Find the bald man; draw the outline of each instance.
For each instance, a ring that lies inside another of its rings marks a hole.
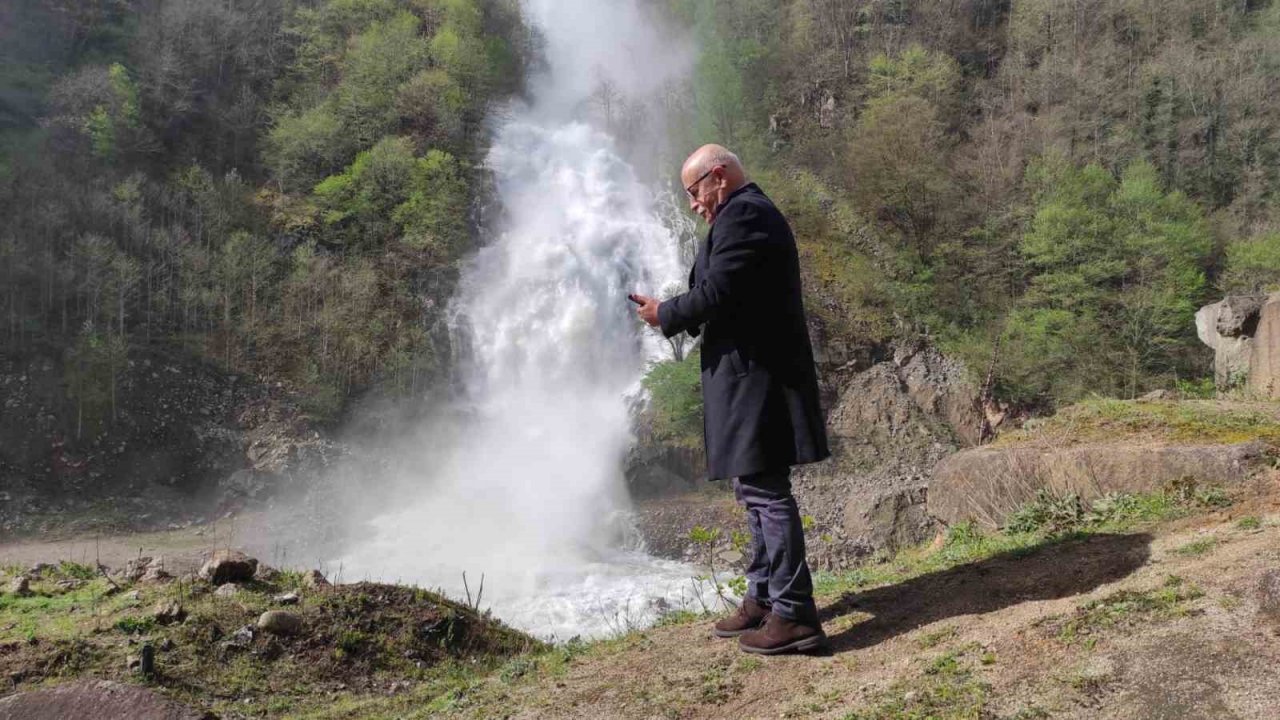
[[[701,381],[704,403],[704,438],[710,479],[732,478],[736,496],[745,507],[753,545],[746,596],[736,614],[717,622],[713,632],[720,637],[737,637],[743,651],[765,654],[809,651],[824,647],[827,641],[818,621],[800,516],[790,483],[790,466],[819,461],[829,456],[815,369],[803,307],[797,248],[786,219],[756,184],[750,182],[738,158],[722,146],[708,144],[691,155],[680,172],[691,209],[711,226],[690,274],[688,292],[661,302],[646,296],[633,295],[640,318],[669,337],[681,332],[702,336]]]

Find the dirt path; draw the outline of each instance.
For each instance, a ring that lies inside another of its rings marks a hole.
[[[822,611],[835,651],[824,657],[753,658],[737,650],[733,642],[711,638],[704,624],[653,629],[574,661],[563,678],[504,690],[500,703],[519,709],[519,718],[883,718],[1107,718],[1141,720],[1213,719],[1280,717],[1280,638],[1258,620],[1255,587],[1265,569],[1280,568],[1280,501],[1274,494],[1219,514],[1178,523],[1147,533],[1096,536],[1043,549],[1028,556],[996,558],[837,598],[827,598]],[[483,710],[461,710],[459,715],[490,712],[494,705],[487,701]],[[1259,517],[1260,527],[1240,522],[1245,516]]]

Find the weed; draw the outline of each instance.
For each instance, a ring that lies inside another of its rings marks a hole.
[[[1202,538],[1202,539],[1191,542],[1174,550],[1175,553],[1181,556],[1192,557],[1203,555],[1207,553],[1217,546],[1218,542],[1215,538]]]
[[[1260,529],[1262,525],[1261,517],[1256,516],[1246,516],[1237,521],[1236,526],[1238,529],[1245,530],[1253,530]]]
[[[918,646],[922,649],[927,649],[935,647],[943,642],[954,638],[957,634],[957,629],[953,626],[949,626],[933,632],[927,633],[917,640]]]
[[[920,677],[912,681],[899,681],[878,697],[871,708],[856,710],[844,716],[843,720],[914,720],[928,718],[968,718],[987,717],[990,712],[987,706],[991,689],[975,676],[962,651],[945,653],[934,660]]]
[[[1079,640],[1084,643],[1091,638],[1085,637],[1113,627],[1132,624],[1143,618],[1166,619],[1184,616],[1190,613],[1187,603],[1204,595],[1196,586],[1171,574],[1160,588],[1148,591],[1122,590],[1099,600],[1089,602],[1077,609],[1072,617],[1058,624],[1056,634],[1059,639],[1069,643]]]
[[[145,634],[151,631],[155,626],[155,618],[148,616],[129,616],[118,619],[114,625],[116,629],[127,634]]]
[[[62,561],[59,565],[58,569],[61,574],[73,579],[86,580],[91,580],[97,576],[97,572],[91,567],[87,565],[70,561]]]

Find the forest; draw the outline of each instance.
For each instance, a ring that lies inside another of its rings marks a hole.
[[[951,0],[944,2],[808,0],[726,2],[671,0],[670,7],[695,34],[702,52],[683,114],[684,146],[713,138],[739,149],[761,183],[788,214],[802,249],[808,308],[830,335],[864,347],[921,334],[967,364],[975,382],[1004,403],[1039,413],[1091,395],[1128,398],[1159,388],[1212,393],[1210,353],[1196,337],[1193,315],[1200,306],[1228,295],[1280,290],[1280,4],[1257,0]],[[664,368],[650,382],[664,409],[660,433],[696,445],[701,423],[690,414],[692,369]]]
[[[734,147],[793,222],[807,275],[808,308],[826,337],[870,347],[922,335],[957,357],[1003,402],[1044,411],[1091,394],[1129,398],[1160,386],[1203,390],[1210,371],[1191,318],[1197,307],[1224,295],[1280,288],[1280,4],[1259,0],[946,0],[654,0],[648,3],[686,29],[700,51],[693,76],[662,111],[678,150],[712,140]],[[15,0],[0,8],[0,287],[3,344],[13,352],[39,351],[60,356],[79,425],[110,422],[115,378],[139,350],[172,346],[225,368],[296,386],[318,416],[336,416],[351,397],[372,387],[409,392],[437,379],[448,361],[441,316],[462,259],[475,243],[487,112],[520,89],[537,49],[514,0],[237,0],[214,4],[188,0]],[[660,366],[648,383],[671,419],[672,438],[698,426],[686,368]]]
[[[17,0],[0,7],[0,212],[7,219],[0,233],[0,298],[6,347],[16,352],[39,351],[63,358],[67,395],[77,410],[76,436],[104,426],[115,413],[117,379],[132,357],[153,347],[169,348],[238,372],[297,387],[318,417],[333,416],[351,394],[367,387],[409,388],[440,371],[433,335],[460,257],[472,246],[484,115],[490,101],[519,89],[527,43],[515,4],[504,0],[351,0],[206,3],[199,0]]]

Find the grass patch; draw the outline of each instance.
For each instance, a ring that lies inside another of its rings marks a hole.
[[[1160,401],[1155,402],[1094,398],[1063,408],[1055,415],[1029,422],[1021,429],[1002,434],[992,445],[998,447],[1037,444],[1067,445],[1088,442],[1111,441],[1124,436],[1139,436],[1155,440],[1211,444],[1244,442],[1257,439],[1280,447],[1280,416],[1273,406],[1263,403],[1225,403],[1209,400]]]
[[[1202,538],[1179,547],[1174,550],[1175,554],[1186,557],[1195,557],[1203,555],[1215,548],[1218,544],[1218,540],[1214,538]]]
[[[855,710],[843,716],[843,720],[920,720],[926,718],[937,720],[966,720],[989,716],[990,687],[979,679],[974,671],[969,648],[943,654],[933,660],[921,675],[911,680],[897,682],[873,702],[872,707]]]
[[[1113,493],[1088,501],[1073,493],[1059,495],[1047,489],[1040,489],[1034,499],[1009,515],[1004,530],[1013,533],[1034,533],[1055,534],[1080,531],[1113,532],[1129,530],[1139,525],[1180,518],[1202,510],[1226,507],[1233,501],[1221,487],[1199,485],[1190,477],[1170,483],[1159,492],[1137,494]]]
[[[1262,528],[1262,521],[1260,517],[1256,516],[1247,516],[1237,520],[1236,527],[1241,530],[1256,530]]]
[[[1203,596],[1200,589],[1176,576],[1169,575],[1161,587],[1147,591],[1120,591],[1099,600],[1092,601],[1081,606],[1068,618],[1049,618],[1042,622],[1049,626],[1057,638],[1067,643],[1086,642],[1094,636],[1112,628],[1133,626],[1145,621],[1170,619],[1187,616],[1191,611],[1188,603]]]

